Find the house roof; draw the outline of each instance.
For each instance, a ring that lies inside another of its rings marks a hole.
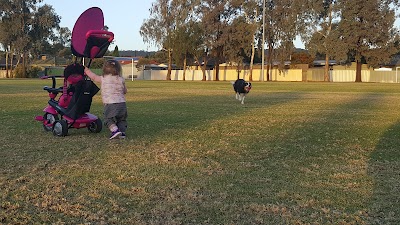
[[[388,64],[385,65],[389,66],[400,66],[400,55],[396,55],[394,56],[393,56]]]
[[[140,57],[118,57],[108,56],[103,57],[106,58],[111,59],[109,58],[116,60],[122,65],[131,64],[132,62],[132,60],[137,63]]]
[[[5,66],[6,64],[6,59],[5,58],[1,58],[0,61],[0,66]],[[15,65],[18,61],[19,60],[15,59],[13,61],[13,65]],[[10,65],[10,61],[8,64]]]
[[[313,62],[314,66],[324,66],[326,64],[325,60],[314,60]],[[337,61],[335,60],[329,60],[328,63],[330,65],[336,65],[337,63]]]

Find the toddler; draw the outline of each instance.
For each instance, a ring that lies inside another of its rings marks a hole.
[[[127,109],[125,95],[127,91],[125,84],[125,81],[121,74],[122,70],[121,66],[119,62],[115,60],[107,60],[103,66],[103,75],[101,76],[94,74],[89,68],[85,67],[85,74],[89,77],[95,82],[99,82],[101,85],[101,92],[102,100],[104,107],[104,124],[108,127],[111,132],[110,139],[121,138],[126,138],[127,120]]]

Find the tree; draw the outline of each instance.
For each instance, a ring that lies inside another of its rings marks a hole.
[[[240,11],[240,8],[243,2],[242,0],[230,0],[226,1],[222,0],[202,0],[199,8],[200,12],[199,14],[201,17],[202,29],[204,32],[204,37],[205,45],[209,50],[211,55],[215,62],[214,73],[214,80],[219,81],[219,65],[224,59],[224,46],[228,41],[232,33],[229,31],[229,27]]]
[[[174,12],[176,7],[177,1],[171,0],[157,0],[152,6],[150,10],[150,18],[144,21],[140,29],[140,33],[143,38],[144,42],[150,43],[161,48],[166,50],[168,53],[168,67],[167,80],[171,80],[172,53],[172,34],[176,27],[176,21],[174,16],[175,14]]]
[[[2,11],[0,11],[0,25],[2,29],[2,34],[0,37],[0,42],[6,50],[8,52],[18,55],[23,62],[22,69],[24,76],[26,76],[26,68],[27,60],[29,55],[36,55],[50,40],[54,31],[54,29],[59,27],[60,18],[55,13],[52,7],[46,4],[39,6],[38,5],[42,0],[0,0],[0,4],[2,5]]]
[[[240,16],[232,20],[232,24],[228,26],[228,30],[227,31],[229,35],[224,46],[224,54],[226,59],[230,62],[235,62],[237,66],[238,76],[239,80],[239,75],[242,67],[243,67],[244,55],[250,55],[252,51],[252,47],[254,43],[254,35],[256,28],[253,24],[248,24],[246,20],[245,16]]]
[[[307,64],[309,65],[313,63],[314,59],[314,57],[313,57],[305,51],[300,51],[302,52],[296,52],[292,53],[291,58],[291,64]]]
[[[202,81],[207,81],[206,75],[206,71],[208,62],[209,52],[207,47],[205,43],[205,34],[200,21],[192,20],[182,27],[185,31],[184,35],[174,42],[178,44],[178,45],[174,47],[179,55],[179,49],[182,48],[179,43],[183,43],[186,50],[185,57],[189,56],[193,57],[198,66],[201,68],[203,76]]]
[[[195,13],[196,3],[199,0],[176,0],[176,5],[175,3],[176,11],[175,16],[176,20],[175,25],[176,27],[171,36],[171,47],[173,50],[173,57],[176,63],[183,67],[183,80],[185,80],[187,62],[189,56],[193,55],[195,50],[202,40],[201,36],[202,34],[199,28],[198,23],[195,19],[196,17]]]
[[[176,63],[182,66],[183,70],[183,80],[185,80],[186,70],[187,64],[187,60],[190,54],[192,47],[191,45],[195,42],[197,38],[195,37],[193,31],[192,33],[192,28],[189,24],[186,26],[182,26],[180,27],[174,32],[172,46],[174,50],[173,58],[174,58]]]
[[[57,32],[53,40],[53,42],[59,44],[63,46],[70,46],[71,42],[71,38],[72,34],[68,27],[60,27],[57,31]]]
[[[144,66],[148,64],[151,64],[152,60],[148,58],[139,58],[138,62],[136,66],[138,68],[142,68],[142,66]]]
[[[397,0],[354,0],[352,1],[341,1],[340,5],[341,13],[341,18],[338,27],[337,40],[339,40],[343,48],[336,48],[336,55],[341,59],[346,59],[348,55],[356,61],[356,82],[361,82],[361,68],[363,60],[371,65],[376,65],[382,62],[388,62],[391,56],[397,52],[395,46],[396,38],[398,38],[398,30],[394,28],[395,14],[395,9],[390,6],[399,4]]]
[[[11,51],[11,45],[12,41],[14,38],[12,34],[12,24],[11,20],[7,14],[6,15],[7,10],[11,10],[11,4],[9,4],[9,2],[4,0],[0,0],[0,4],[2,5],[2,9],[0,12],[0,31],[1,29],[0,36],[0,43],[5,51],[6,65],[6,78],[9,78],[9,67],[8,62],[9,64],[9,58],[11,58],[10,62],[14,61],[12,60],[13,56],[10,57]],[[13,67],[11,64],[11,68]]]
[[[264,26],[265,26],[266,40],[265,40],[268,48],[267,61],[267,80],[269,80],[270,74],[270,68],[272,68],[274,59],[278,59],[282,62],[287,59],[288,59],[293,49],[293,41],[295,38],[298,31],[298,24],[303,21],[299,21],[300,10],[302,6],[303,2],[302,0],[266,0],[265,13],[266,14]],[[283,62],[279,65],[283,66]],[[274,51],[279,48],[279,51]],[[264,46],[264,43],[261,44]]]
[[[112,51],[112,56],[117,57],[119,57],[120,56],[118,46],[116,45],[113,52]]]
[[[60,21],[60,17],[56,14],[52,6],[46,4],[42,6],[33,6],[30,14],[33,16],[31,20],[27,25],[29,27],[27,30],[28,35],[31,41],[31,45],[28,45],[27,52],[28,53],[37,57],[45,51],[46,51],[45,47],[54,45],[54,42],[57,38],[56,34],[60,29],[59,25]],[[59,40],[63,45],[64,40]],[[61,32],[66,32],[64,27],[64,30]]]
[[[261,33],[260,29],[258,29],[261,25],[260,21],[263,19],[259,16],[263,14],[261,13],[260,12],[261,8],[260,8],[257,0],[246,0],[248,1],[244,1],[243,5],[244,15],[246,19],[246,22],[256,30],[254,32],[253,30],[251,45],[250,67],[250,69],[249,81],[253,81],[253,65],[255,57],[256,47],[256,37],[261,35]]]
[[[339,2],[336,0],[309,0],[304,8],[307,9],[304,13],[305,17],[304,20],[306,25],[304,28],[305,31],[301,34],[303,40],[306,44],[306,48],[315,56],[317,53],[321,54],[325,54],[324,81],[329,81],[329,59],[333,56],[334,49],[338,47],[335,32],[337,29],[337,24],[333,21],[338,20],[339,12]]]
[[[71,36],[71,31],[66,27],[61,27],[58,29],[56,29],[56,33],[52,39],[52,51],[51,49],[52,54],[62,57],[70,59],[72,55],[71,48],[70,50]]]

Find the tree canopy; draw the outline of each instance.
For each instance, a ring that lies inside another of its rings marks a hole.
[[[254,58],[252,54],[256,51],[251,46],[258,42],[258,52],[262,52],[266,46],[267,52],[267,58],[266,63],[268,67],[267,71],[277,62],[282,62],[290,59],[294,49],[293,42],[297,36],[301,37],[312,55],[324,55],[327,62],[331,59],[335,59],[340,62],[354,61],[358,65],[356,81],[361,81],[360,64],[365,61],[371,66],[376,66],[388,62],[391,56],[399,51],[398,45],[399,41],[398,29],[394,27],[395,11],[399,5],[398,0],[356,0],[352,1],[340,0],[232,0],[225,1],[215,0],[191,0],[188,8],[187,1],[179,0],[157,0],[151,11],[151,18],[144,23],[141,30],[141,34],[146,42],[154,41],[163,47],[167,46],[174,47],[170,54],[179,54],[176,59],[181,58],[191,52],[196,59],[194,48],[204,56],[203,64],[210,60],[215,61],[214,79],[218,80],[218,66],[220,62],[230,62],[243,63],[245,59]],[[189,21],[200,29],[195,32],[185,27]],[[328,63],[326,62],[325,80],[328,80]],[[178,10],[172,14],[171,6]],[[181,13],[185,7],[191,10]],[[184,44],[186,39],[192,45]],[[263,29],[265,39],[261,39]],[[161,10],[162,6],[170,11]],[[261,16],[263,10],[265,17]]]
[[[293,41],[300,36],[311,56],[320,55],[325,56],[325,80],[328,81],[328,61],[333,59],[341,63],[353,62],[357,64],[356,81],[361,81],[361,64],[366,63],[374,67],[386,64],[393,55],[399,52],[399,30],[394,24],[399,4],[399,0],[248,0],[154,0],[150,12],[150,17],[143,22],[139,32],[145,42],[159,47],[167,57],[169,66],[167,80],[171,78],[172,62],[185,69],[188,62],[196,63],[202,68],[204,78],[206,69],[211,63],[214,68],[214,80],[219,80],[219,64],[223,62],[239,65],[250,63],[250,69],[253,63],[267,64],[267,76],[270,68],[277,63],[293,59],[294,46]],[[0,0],[0,46],[4,50],[8,62],[11,62],[15,55],[24,67],[30,60],[43,54],[53,54],[59,56],[67,56],[71,54],[68,48],[71,36],[71,30],[59,26],[60,18],[51,5],[44,4],[42,0]],[[259,54],[268,53],[265,62],[259,61]],[[113,52],[118,55],[118,46]]]
[[[309,16],[307,22],[308,31],[302,33],[303,40],[306,40],[306,46],[313,54],[320,53],[325,54],[325,80],[327,80],[328,66],[328,59],[335,59],[340,62],[354,62],[357,64],[356,75],[356,81],[361,83],[361,64],[365,62],[374,67],[388,62],[393,54],[399,51],[395,45],[399,38],[398,29],[394,27],[395,17],[395,10],[399,4],[397,0],[355,0],[351,1],[339,0],[309,0],[307,3],[310,10],[306,10],[304,13]]]
[[[356,62],[357,66],[356,77],[356,82],[361,82],[361,65],[363,61],[369,63],[372,67],[390,61],[390,56],[396,53],[395,43],[398,38],[398,30],[394,28],[395,16],[395,9],[391,8],[392,4],[398,4],[397,0],[354,0],[352,1],[342,1],[340,4],[340,13],[341,17],[338,26],[336,34],[336,39],[340,44],[341,48],[335,48],[335,56],[340,60],[349,59]]]
[[[26,70],[25,68],[30,57],[37,57],[44,52],[49,50],[51,45],[53,45],[57,39],[56,33],[57,30],[62,32],[63,34],[68,35],[68,31],[65,29],[61,31],[59,26],[60,18],[55,12],[52,6],[45,4],[41,4],[42,0],[0,0],[1,9],[0,12],[0,44],[7,54],[16,55],[22,60],[23,70],[24,74]]]

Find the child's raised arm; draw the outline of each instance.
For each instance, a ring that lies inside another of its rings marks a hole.
[[[99,76],[90,70],[89,68],[85,67],[84,71],[87,76],[92,80],[96,82],[97,82],[101,83],[102,79],[101,76]]]

